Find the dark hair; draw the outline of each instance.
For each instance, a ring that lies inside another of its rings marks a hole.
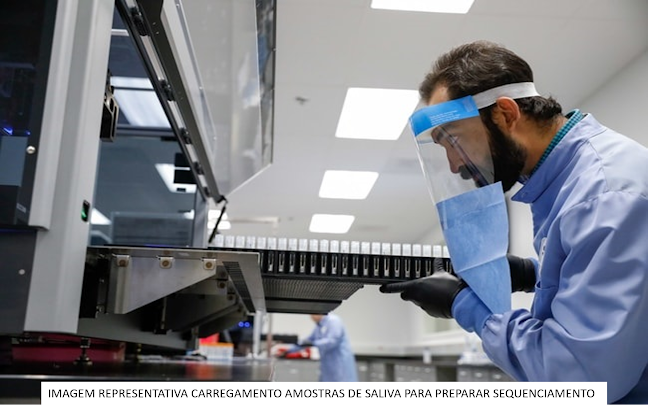
[[[449,98],[454,99],[475,94],[498,86],[520,82],[533,82],[533,73],[528,63],[518,55],[502,46],[488,41],[477,41],[459,46],[440,56],[435,63],[432,69],[425,77],[419,88],[419,92],[422,99],[427,102],[438,86],[445,86],[448,90]],[[522,112],[534,120],[540,125],[548,124],[555,116],[562,114],[562,107],[556,100],[550,97],[539,96],[515,99]],[[480,111],[484,119],[490,120],[490,110],[488,106]]]

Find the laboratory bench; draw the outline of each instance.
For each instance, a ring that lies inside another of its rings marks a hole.
[[[458,357],[453,356],[436,358],[429,363],[422,362],[422,358],[361,356],[356,356],[356,363],[358,370],[358,379],[362,382],[510,382],[514,380],[492,364],[458,364]],[[314,382],[318,380],[319,372],[319,361],[308,359],[278,359],[275,364],[274,375],[274,381],[281,382]]]
[[[358,368],[359,380],[367,382],[488,382],[509,382],[514,380],[494,365],[489,363],[481,364],[459,364],[459,356],[445,356],[433,357],[429,363],[424,362],[420,357],[386,357],[356,356]]]

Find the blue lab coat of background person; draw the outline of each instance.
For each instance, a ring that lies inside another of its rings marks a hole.
[[[312,314],[311,317],[316,324],[316,326],[312,333],[304,341],[318,348],[320,356],[320,375],[319,380],[322,382],[353,382],[358,381],[356,362],[348,337],[345,327],[340,317],[332,313],[325,315],[320,315]]]

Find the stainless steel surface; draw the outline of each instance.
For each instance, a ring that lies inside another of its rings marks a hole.
[[[267,309],[265,301],[266,298],[261,273],[259,259],[259,254],[254,252],[217,252],[216,256],[218,260],[225,268],[228,274],[233,281],[248,310],[255,311],[265,312]]]
[[[234,288],[250,312],[265,311],[265,298],[259,263],[259,254],[252,252],[222,251],[182,248],[158,248],[115,246],[89,246],[88,251],[88,258],[107,258],[111,259],[109,298],[109,313],[126,313],[172,293],[185,289],[189,292],[202,292],[206,294],[226,294],[224,286],[214,282],[205,280],[212,277],[226,282],[230,279]],[[217,276],[217,267],[221,274]]]
[[[172,331],[172,330],[156,332],[151,328],[146,328],[147,323],[149,327],[157,323],[144,310],[140,309],[127,314],[101,314],[92,319],[80,318],[76,335],[109,340],[123,341],[135,344],[150,345],[182,351],[194,350],[198,348],[198,338],[194,335],[190,336],[185,332]]]
[[[110,258],[111,262],[108,307],[108,313],[124,314],[211,277],[216,274],[216,252],[191,249],[171,249],[124,247],[89,247],[87,252],[91,255],[99,255]]]
[[[87,250],[84,293],[94,295],[85,297],[82,309],[85,313],[79,323],[78,335],[153,345],[182,350],[197,349],[197,339],[228,329],[251,314],[265,311],[265,297],[259,266],[257,253],[183,248],[132,247],[125,246],[89,246]]]

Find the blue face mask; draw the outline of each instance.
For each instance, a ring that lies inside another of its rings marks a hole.
[[[501,313],[511,309],[511,284],[509,266],[506,256],[509,242],[509,230],[507,209],[501,183],[498,182],[454,197],[436,204],[443,232],[455,272],[462,278],[489,309],[493,313]]]

